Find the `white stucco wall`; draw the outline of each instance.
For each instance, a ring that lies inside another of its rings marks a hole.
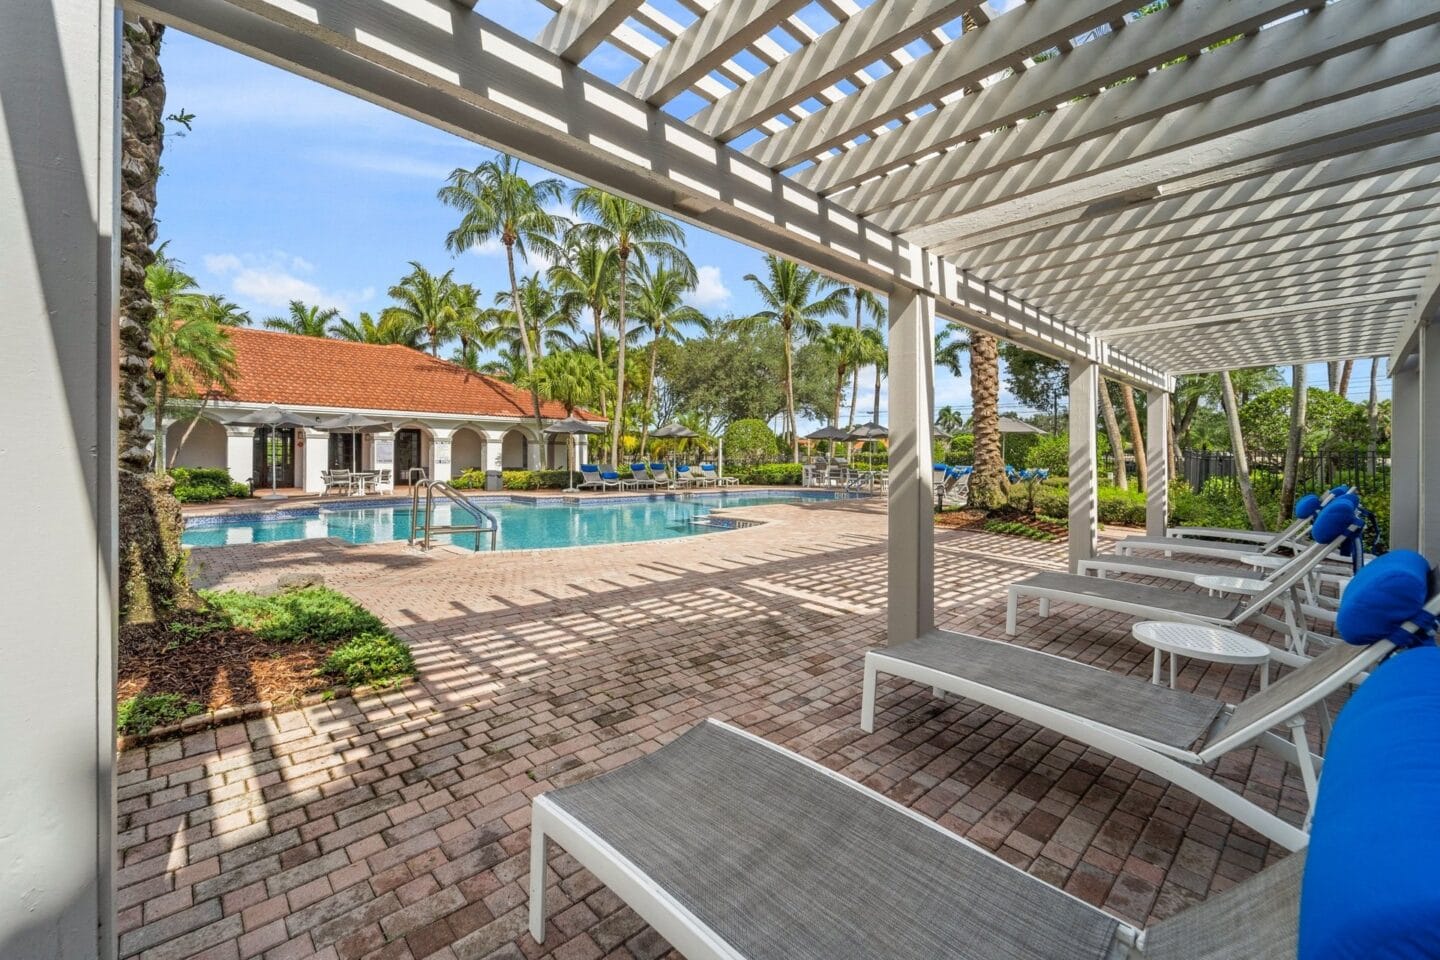
[[[466,470],[485,469],[485,454],[483,437],[471,427],[457,429],[452,438],[451,458],[453,475],[458,476]]]
[[[223,426],[213,421],[202,418],[191,431],[192,420],[177,421],[169,426],[166,435],[166,460],[173,466],[196,468],[216,468],[223,469],[227,467],[227,433]],[[181,440],[184,435],[190,430],[189,438],[182,445]]]
[[[526,458],[525,448],[530,439],[522,430],[512,429],[505,434],[502,446],[502,459],[503,469],[523,469],[532,466]]]

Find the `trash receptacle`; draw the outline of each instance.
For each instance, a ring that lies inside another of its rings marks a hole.
[[[485,490],[488,492],[498,492],[503,490],[503,483],[501,471],[494,470],[490,470],[486,472]]]

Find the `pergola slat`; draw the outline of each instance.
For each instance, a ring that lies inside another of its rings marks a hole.
[[[538,39],[539,43],[562,59],[572,63],[579,63],[601,43],[606,41],[640,6],[643,0],[570,0],[547,26]]]

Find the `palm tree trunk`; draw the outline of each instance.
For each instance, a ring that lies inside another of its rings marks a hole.
[[[795,425],[795,410],[793,384],[793,353],[790,326],[782,327],[784,339],[785,381],[787,408],[787,421],[790,433],[791,462],[799,462],[798,430]]]
[[[598,307],[592,306],[592,310],[595,332],[595,351],[599,369],[603,370],[604,365],[603,350],[603,336],[602,319]],[[602,389],[599,397],[602,417],[608,417],[608,400],[604,397]]]
[[[1370,361],[1369,382],[1369,392],[1367,406],[1368,444],[1367,472],[1373,475],[1376,465],[1378,438],[1378,368],[1380,361],[1380,357],[1372,357]]]
[[[1354,363],[1354,359],[1344,360],[1342,365],[1338,387],[1336,393],[1343,398],[1347,394],[1350,380],[1353,372]]]
[[[838,423],[840,412],[845,376],[845,366],[842,364],[837,367],[837,381],[834,396],[832,425],[838,427]],[[851,410],[853,422],[853,401]]]
[[[1009,500],[998,420],[999,375],[998,366],[998,343],[996,338],[973,330],[970,338],[972,403],[973,407],[975,465],[969,488],[969,502],[980,509],[997,509]]]
[[[1243,434],[1239,418],[1239,409],[1232,380],[1227,370],[1220,373],[1223,400],[1235,463],[1237,481],[1249,522],[1254,530],[1263,531],[1267,528],[1258,506],[1251,479]]]
[[[1147,488],[1147,482],[1145,460],[1145,452],[1137,409],[1132,389],[1129,385],[1120,384],[1124,404],[1131,433],[1131,441],[1136,463],[1137,480],[1140,492],[1145,492]]]
[[[652,339],[649,350],[649,376],[647,381],[644,408],[645,413],[642,431],[641,449],[642,455],[648,457],[648,443],[650,427],[650,413],[653,400],[653,392],[657,362],[658,347],[659,337]]]
[[[1128,469],[1126,462],[1122,436],[1110,394],[1108,380],[1101,378],[1100,398],[1102,414],[1111,448],[1112,460],[1115,466],[1115,485],[1122,489],[1128,489]]]
[[[1292,388],[1291,419],[1283,465],[1281,495],[1281,518],[1290,516],[1294,507],[1298,478],[1298,463],[1305,424],[1307,404],[1307,390],[1305,384],[1305,366],[1301,364],[1292,366]]]
[[[1327,364],[1327,388],[1329,392],[1336,393],[1340,377],[1341,367],[1341,361],[1332,361]]]
[[[858,400],[858,389],[860,374],[860,367],[857,363],[852,375],[851,394],[847,428],[853,428],[855,421],[855,413]],[[857,333],[862,333],[862,316],[861,301],[858,289],[853,291],[855,300],[855,328]],[[835,425],[838,426],[838,414]],[[878,366],[877,368],[877,382],[878,380]]]
[[[875,368],[875,376],[874,391],[872,411],[872,422],[879,423],[880,395],[882,380],[882,372],[878,363]]]
[[[626,305],[626,288],[628,268],[628,252],[622,249],[619,253],[619,263],[617,305],[618,338],[617,343],[617,397],[612,426],[611,468],[618,471],[625,401]]]
[[[501,237],[506,249],[508,274],[511,290],[511,304],[515,312],[518,330],[526,366],[527,377],[531,379],[530,391],[537,434],[541,439],[540,447],[542,467],[548,468],[548,444],[544,443],[543,424],[539,394],[534,388],[533,380],[535,360],[522,304],[519,295],[517,278],[514,265],[513,240]]]

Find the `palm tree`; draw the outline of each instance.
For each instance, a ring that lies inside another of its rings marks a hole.
[[[222,296],[203,295],[195,300],[192,308],[200,315],[199,319],[220,328],[240,326],[248,326],[250,322],[249,314]],[[205,408],[214,395],[214,391],[207,390],[200,394],[198,403],[190,412],[190,422],[181,437],[175,451],[169,457],[171,467],[178,451],[187,443],[200,420]],[[225,378],[227,382],[231,371],[227,369]]]
[[[795,413],[793,357],[796,337],[810,338],[820,335],[824,318],[844,314],[846,290],[825,276],[791,261],[767,254],[765,259],[767,274],[765,282],[752,273],[744,277],[754,288],[766,308],[751,316],[737,321],[741,329],[748,329],[762,323],[775,323],[781,328],[784,353],[783,376],[792,461],[799,461],[798,432]]]
[[[947,405],[941,407],[936,414],[935,422],[938,427],[953,435],[963,432],[965,424],[964,415],[951,406]]]
[[[647,330],[650,336],[647,379],[643,409],[644,419],[640,449],[643,456],[648,448],[658,351],[661,341],[684,339],[682,328],[688,325],[699,327],[704,332],[708,332],[710,322],[700,310],[683,302],[683,295],[693,287],[680,273],[662,266],[652,269],[642,264],[632,285],[631,296],[639,329]]]
[[[404,328],[422,333],[432,356],[438,357],[441,344],[452,337],[455,325],[457,285],[453,278],[453,268],[440,275],[433,274],[416,261],[410,261],[412,271],[386,292],[397,303],[382,311],[382,321],[394,323]]]
[[[162,257],[147,268],[147,288],[156,309],[148,327],[153,350],[149,368],[154,382],[152,409],[156,426],[154,468],[159,474],[165,470],[165,418],[169,401],[174,397],[200,398],[212,390],[228,391],[235,372],[235,357],[225,325],[218,321],[214,302],[193,291],[196,283],[172,261]]]
[[[456,169],[438,193],[441,202],[462,212],[460,222],[446,237],[446,248],[457,253],[497,239],[505,249],[512,304],[518,305],[515,312],[527,373],[533,372],[536,359],[526,330],[527,319],[519,296],[515,260],[517,252],[523,259],[529,250],[559,260],[556,239],[565,222],[546,211],[545,204],[560,201],[565,185],[557,178],[548,178],[532,183],[520,173],[518,160],[503,154],[470,170]],[[531,397],[537,429],[543,426],[539,397]]]
[[[360,312],[357,322],[342,318],[331,330],[331,336],[336,339],[353,342],[377,345],[400,345],[416,349],[420,348],[422,331],[410,327],[399,317],[384,318],[377,322],[370,313]]]
[[[480,364],[478,351],[475,352],[473,361],[461,351],[454,357],[454,361],[478,373],[518,385],[525,381],[528,375],[525,369],[524,357],[517,343],[503,347],[497,353],[496,358]]]
[[[1253,529],[1260,531],[1265,529],[1264,519],[1260,512],[1251,481],[1247,454],[1239,417],[1239,405],[1234,384],[1230,372],[1222,371],[1219,375],[1222,392],[1222,399],[1231,438],[1237,481],[1247,515]]]
[[[569,416],[576,408],[592,403],[604,390],[605,372],[599,361],[588,353],[578,350],[566,350],[548,355],[537,364],[534,375],[526,385],[533,389],[545,400],[560,403]]]
[[[221,326],[233,327],[240,326],[248,326],[253,323],[249,313],[236,304],[219,295],[205,297],[204,309],[211,321]]]
[[[564,309],[577,315],[583,310],[590,310],[593,326],[593,336],[590,340],[596,359],[605,367],[603,320],[609,314],[616,299],[619,263],[615,248],[584,235],[584,231],[573,228],[566,239],[563,259],[548,270],[548,278]],[[609,415],[602,404],[601,415]]]
[[[621,433],[623,429],[626,373],[626,299],[629,264],[632,256],[639,260],[651,260],[670,267],[692,284],[696,281],[695,268],[683,251],[684,233],[678,223],[651,209],[593,187],[584,187],[572,192],[571,207],[577,215],[588,217],[590,221],[577,228],[581,237],[613,250],[618,261],[615,310],[618,342],[616,365],[616,408],[612,420],[611,466],[618,469]]]
[[[853,302],[855,324],[854,328],[857,333],[862,331],[864,318],[868,316],[878,331],[885,322],[886,305],[877,295],[865,288],[851,286],[847,291]],[[858,388],[861,365],[856,365],[853,369],[850,411],[847,427],[853,427],[855,420],[855,411],[858,400]],[[878,423],[878,399],[881,371],[877,364],[875,389],[876,399],[876,415],[874,419]],[[883,336],[881,342],[883,348]]]
[[[528,345],[538,364],[548,352],[579,348],[573,335],[576,329],[575,317],[561,305],[539,274],[535,274],[520,279],[518,287],[520,308],[527,321]],[[504,335],[519,345],[520,339],[520,327],[511,294],[505,290],[496,294],[495,301],[504,319]]]
[[[1115,470],[1115,484],[1122,489],[1128,489],[1128,469],[1125,454],[1123,439],[1110,393],[1110,381],[1102,377],[1100,381],[1100,407],[1111,449]]]
[[[971,329],[969,336],[971,367],[971,385],[974,446],[974,468],[969,485],[969,502],[982,509],[994,509],[1004,505],[1008,498],[1007,485],[999,426],[999,373],[998,342],[996,337]]]
[[[1127,384],[1121,383],[1122,399],[1130,430],[1132,448],[1134,452],[1138,488],[1142,493],[1147,490],[1148,482],[1146,466],[1146,454],[1133,389]]]
[[[817,341],[830,360],[836,374],[831,425],[838,426],[844,384],[847,374],[858,371],[861,367],[882,361],[885,356],[884,344],[877,330],[832,324]],[[854,394],[852,385],[852,404],[850,419],[852,426],[854,421]]]
[[[299,300],[290,300],[287,317],[268,317],[263,324],[267,328],[293,334],[314,337],[328,337],[330,323],[339,317],[339,309],[308,305]]]

